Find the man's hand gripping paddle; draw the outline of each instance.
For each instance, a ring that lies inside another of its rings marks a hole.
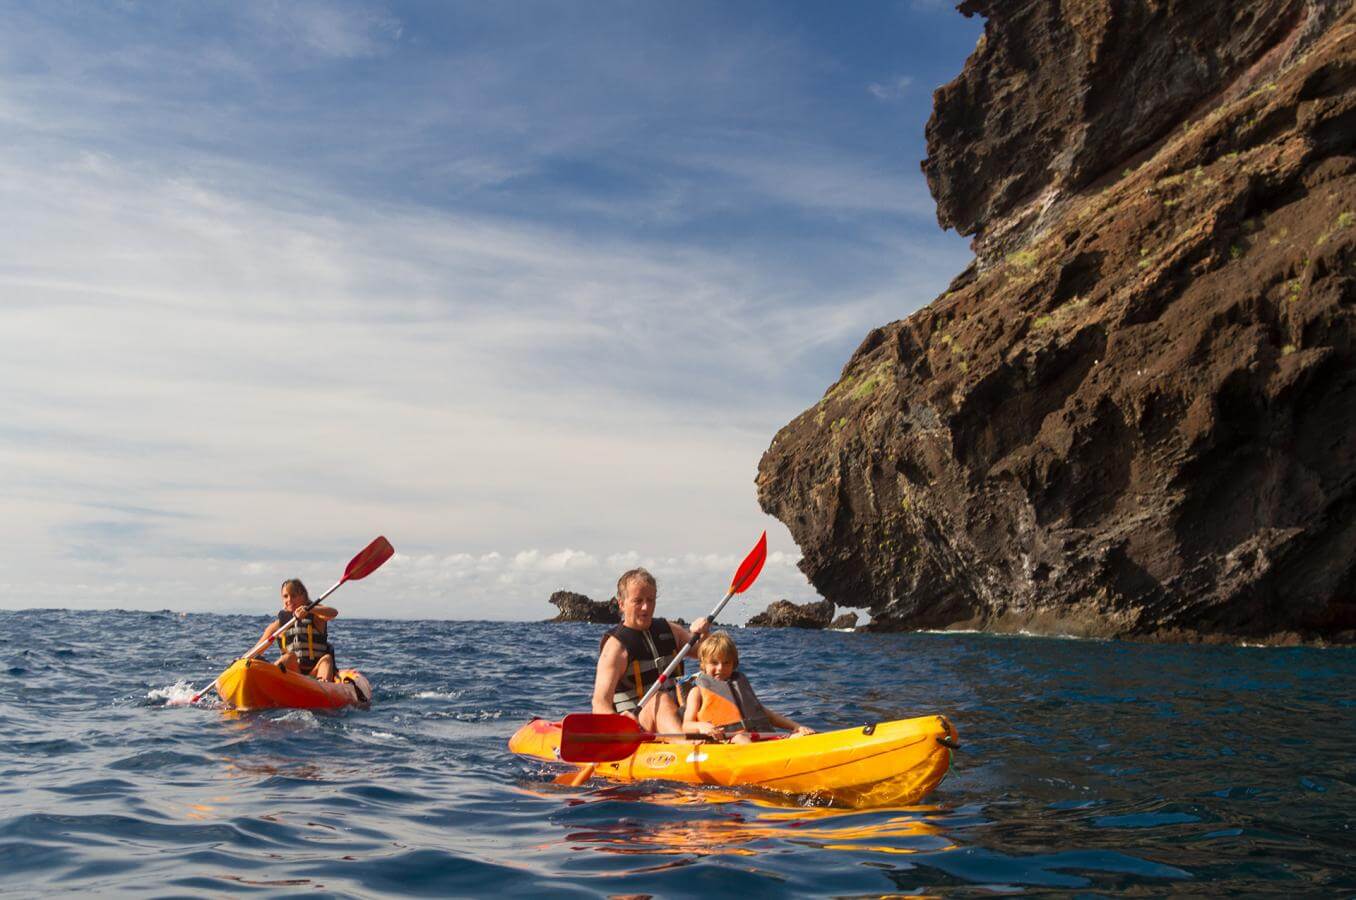
[[[360,580],[373,572],[394,555],[394,548],[384,536],[379,536],[349,562],[341,579],[321,595],[307,604],[300,612],[306,612],[324,600],[347,581]],[[260,640],[243,658],[253,658],[265,650],[272,638]],[[216,680],[192,696],[188,704],[196,703],[199,699],[218,685]],[[284,630],[292,625],[299,618],[296,615],[278,630]]]
[[[596,763],[627,758],[646,738],[667,736],[644,732],[633,718],[617,714],[571,714],[561,722],[561,759],[570,762],[589,762],[577,774],[569,776],[566,782],[572,786],[581,785],[592,776]],[[727,593],[707,618],[712,625],[733,596],[747,590],[756,580],[766,560],[767,539],[765,531],[755,546],[738,568]],[[693,633],[686,644],[678,651],[665,669],[640,700],[636,712],[637,717],[645,706],[662,688],[701,636]],[[630,736],[618,741],[608,736]]]

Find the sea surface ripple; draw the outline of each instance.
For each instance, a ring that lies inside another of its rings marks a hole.
[[[244,714],[173,704],[207,682],[258,636],[268,617],[38,610],[0,613],[0,894],[107,893],[161,897],[218,895],[307,896],[653,895],[671,897],[924,894],[1217,895],[1331,896],[1356,891],[1356,691],[1356,651],[1172,646],[959,634],[880,635],[737,629],[745,670],[769,706],[822,729],[938,712],[951,716],[963,741],[948,779],[919,807],[862,811],[814,808],[770,795],[659,784],[556,786],[542,764],[511,756],[505,740],[527,718],[585,709],[600,626],[339,619],[332,629],[342,665],[359,667],[373,679],[375,705],[337,714],[283,711]]]

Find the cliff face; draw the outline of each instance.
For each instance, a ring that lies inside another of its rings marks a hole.
[[[938,203],[939,222],[974,237],[976,261],[928,308],[870,333],[820,402],[780,431],[759,466],[758,485],[762,507],[786,523],[803,551],[803,568],[824,597],[841,606],[870,607],[876,628],[960,626],[1087,634],[1351,639],[1356,623],[1356,13],[1348,0],[1257,0],[1243,5],[1163,0],[966,0],[960,11],[987,16],[985,35],[958,79],[937,91],[924,170]]]

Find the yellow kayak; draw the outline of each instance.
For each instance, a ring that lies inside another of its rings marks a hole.
[[[654,779],[696,784],[755,787],[852,807],[875,807],[916,803],[937,786],[948,772],[953,748],[957,746],[957,732],[945,717],[934,715],[796,737],[741,744],[717,743],[641,743],[633,754],[621,760],[596,763],[596,775],[623,782]],[[556,762],[560,760],[561,724],[535,718],[517,731],[509,741],[509,750],[520,755]]]
[[[236,709],[249,710],[274,708],[335,709],[351,705],[367,705],[371,696],[371,688],[367,678],[355,670],[340,670],[337,682],[323,682],[311,677],[282,671],[275,664],[259,659],[239,659],[220,675],[216,684],[218,692],[225,702]]]

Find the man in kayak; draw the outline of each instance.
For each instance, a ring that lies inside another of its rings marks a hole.
[[[777,728],[789,730],[792,737],[815,733],[811,729],[766,708],[758,699],[747,679],[738,669],[738,651],[732,638],[727,631],[718,631],[704,638],[700,645],[700,673],[696,677],[694,687],[687,697],[683,731],[689,733],[701,733],[717,739],[727,739],[732,743],[747,743],[753,740],[752,734],[772,731]]]
[[[336,672],[333,647],[328,643],[327,622],[339,615],[334,608],[318,605],[305,612],[304,607],[310,602],[307,590],[299,579],[289,579],[281,584],[282,609],[275,620],[265,629],[260,644],[276,639],[281,654],[277,664],[285,671],[311,676],[321,681],[334,682]],[[305,617],[293,622],[295,616]]]
[[[609,630],[601,639],[591,709],[598,714],[621,714],[636,718],[642,728],[663,733],[678,733],[682,727],[671,682],[640,711],[638,702],[692,635],[682,626],[654,616],[657,597],[657,584],[653,575],[641,567],[625,572],[618,581],[617,596],[623,622]],[[692,631],[699,635],[705,634],[709,627],[708,619],[702,618],[694,622]]]

